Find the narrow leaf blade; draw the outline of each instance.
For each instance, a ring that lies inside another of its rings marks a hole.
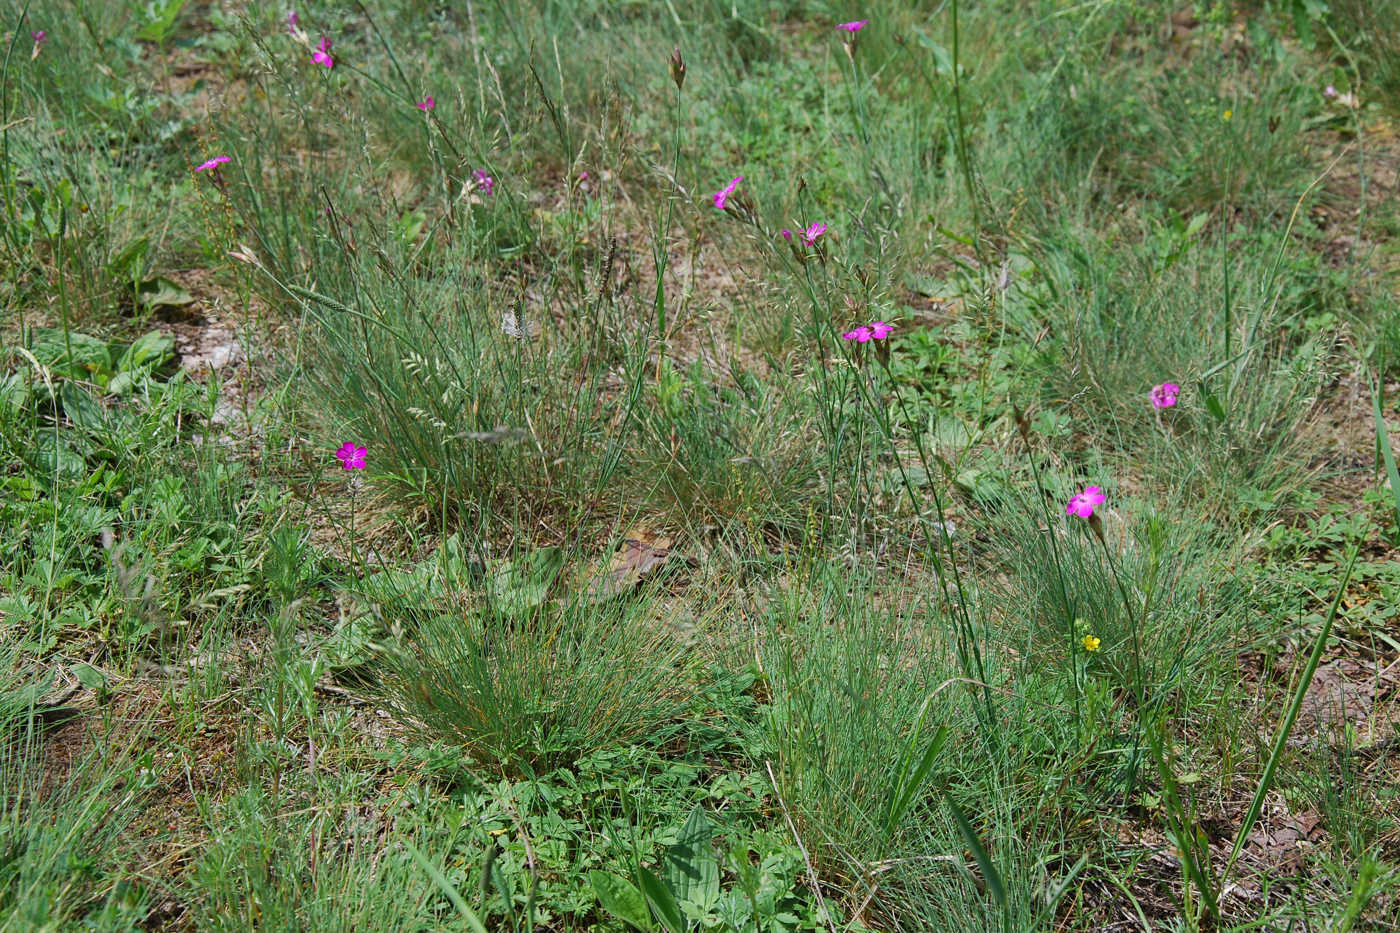
[[[1003,882],[989,855],[979,840],[975,831],[963,812],[945,790],[943,796],[968,847],[972,852],[984,876],[988,890],[998,904],[1005,903],[1005,891]]]

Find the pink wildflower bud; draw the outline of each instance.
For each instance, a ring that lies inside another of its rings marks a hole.
[[[419,109],[426,112],[435,108],[435,100],[432,95],[428,95],[422,101],[415,105]]]

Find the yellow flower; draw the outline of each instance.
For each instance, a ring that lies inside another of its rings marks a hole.
[[[1082,641],[1082,644],[1086,652],[1098,652],[1100,645],[1100,639],[1092,635],[1085,635]]]
[[[1232,110],[1228,109],[1223,112],[1223,119],[1226,123],[1231,120],[1233,114]]]

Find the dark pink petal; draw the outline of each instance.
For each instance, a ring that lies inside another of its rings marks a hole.
[[[1154,407],[1159,408],[1171,407],[1175,405],[1180,391],[1180,386],[1176,384],[1167,382],[1154,387],[1149,394],[1150,399]]]
[[[1094,514],[1094,507],[1104,502],[1106,498],[1100,487],[1090,486],[1072,497],[1066,507],[1067,515],[1089,518]]]
[[[743,175],[735,177],[724,187],[715,193],[713,197],[714,203],[716,208],[722,210],[726,209],[727,197],[735,191],[739,183],[743,182]]]
[[[334,68],[334,60],[330,54],[331,42],[327,37],[322,36],[319,46],[312,56],[313,62],[328,69]]]

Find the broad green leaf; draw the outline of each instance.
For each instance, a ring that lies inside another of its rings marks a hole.
[[[39,377],[31,371],[31,366],[30,370],[13,372],[8,378],[0,381],[0,405],[8,406],[15,409],[22,409],[28,406],[35,394],[35,382],[42,388]]]
[[[720,895],[720,883],[718,859],[712,847],[713,827],[702,806],[696,806],[681,829],[679,838],[666,852],[662,870],[663,880],[682,906],[691,905],[694,909],[692,919],[700,920],[712,910]]]
[[[1208,412],[1219,421],[1223,423],[1226,419],[1226,413],[1224,408],[1220,401],[1213,393],[1204,392],[1204,399]]]
[[[54,373],[74,378],[89,378],[91,374],[111,371],[111,353],[106,342],[86,334],[70,330],[67,335],[59,328],[36,327],[33,331],[33,343],[30,349],[36,359],[41,365],[49,367]]]
[[[143,236],[134,240],[121,250],[108,264],[109,271],[115,276],[131,279],[138,277],[144,266],[144,261],[149,245],[148,238]]]
[[[658,877],[646,868],[639,868],[639,874],[642,890],[653,914],[670,933],[685,933],[688,927],[672,894]]]
[[[589,874],[590,883],[601,907],[610,914],[637,929],[645,931],[652,928],[649,910],[642,892],[629,881],[608,873],[593,869]]]
[[[129,371],[146,366],[160,366],[174,353],[174,338],[160,331],[150,331],[139,338],[120,356],[115,368],[119,371]]]
[[[73,382],[64,382],[59,390],[60,397],[64,414],[78,427],[85,430],[97,430],[102,428],[106,423],[105,409],[97,402],[80,386]]]
[[[103,671],[84,663],[73,664],[71,670],[74,675],[84,687],[90,690],[97,690],[104,689],[107,685],[107,677]]]
[[[509,562],[488,578],[487,589],[495,610],[505,616],[527,615],[544,603],[563,565],[564,559],[563,551],[558,548],[548,547],[538,549]]]
[[[137,286],[137,300],[140,305],[150,308],[161,307],[177,307],[191,304],[194,300],[193,296],[177,283],[163,276],[156,276],[140,282]]]

